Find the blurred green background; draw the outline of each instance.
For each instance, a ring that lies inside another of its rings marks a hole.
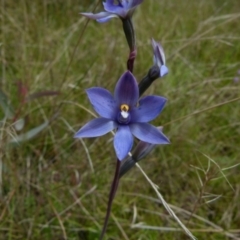
[[[94,86],[101,86],[113,91],[116,81],[126,69],[126,62],[129,52],[119,19],[114,19],[107,23],[102,24],[80,17],[79,12],[93,12],[98,1],[77,0],[1,0],[1,27],[0,46],[1,56],[0,81],[1,119],[0,158],[0,239],[57,240],[97,240],[104,220],[110,186],[114,174],[115,160],[111,134],[95,139],[73,140],[73,134],[95,115],[85,93],[84,89]],[[240,73],[240,0],[204,0],[198,1],[186,0],[182,1],[170,0],[145,0],[137,9],[133,18],[137,36],[138,54],[135,64],[134,74],[139,81],[152,65],[151,37],[163,44],[170,73],[162,79],[158,79],[146,93],[164,96],[169,100],[165,109],[152,124],[164,126],[164,133],[172,140],[170,145],[158,146],[152,154],[140,164],[150,179],[159,186],[159,190],[181,220],[198,239],[240,239],[240,165]],[[105,239],[124,240],[188,239],[176,222],[166,211],[159,201],[154,191],[138,169],[134,168],[122,178],[113,206],[110,221]],[[95,12],[102,10],[101,2]]]

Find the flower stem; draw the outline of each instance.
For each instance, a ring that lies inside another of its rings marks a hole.
[[[131,72],[133,72],[135,57],[136,59],[137,52],[138,51],[134,50],[130,52],[129,57],[127,63],[127,69]]]
[[[137,52],[136,48],[136,44],[135,31],[132,23],[132,19],[130,18],[125,18],[127,19],[122,19],[123,28],[128,44],[130,51],[129,57],[127,63],[127,69],[131,72],[133,72],[134,63],[136,56]]]
[[[107,210],[105,218],[104,223],[101,234],[99,240],[102,240],[106,231],[110,214],[113,200],[118,187],[119,179],[119,173],[120,169],[121,161],[117,159],[116,170],[115,168],[115,173],[111,187],[111,189],[109,195]]]
[[[131,18],[125,18],[127,19],[122,19],[123,29],[129,46],[130,52],[134,51],[136,48],[136,44],[135,33]]]

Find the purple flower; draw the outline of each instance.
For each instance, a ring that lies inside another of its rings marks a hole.
[[[162,77],[168,73],[168,69],[165,64],[166,64],[165,55],[162,47],[160,43],[156,42],[153,38],[152,40],[152,44],[154,56],[154,64],[158,66],[160,70],[160,74],[159,77]]]
[[[89,18],[94,19],[101,23],[103,23],[108,21],[112,18],[117,17],[123,18],[121,19],[131,18],[134,11],[137,6],[143,2],[143,0],[116,0],[118,1],[112,0],[106,0],[103,4],[105,11],[106,12],[101,12],[96,14],[90,13],[80,13],[84,16]]]
[[[154,144],[168,144],[169,142],[168,138],[160,131],[155,127],[149,124],[148,122],[156,118],[162,110],[166,102],[165,98],[158,96],[149,96],[143,97],[138,103],[139,91],[137,81],[131,72],[127,71],[119,79],[115,88],[114,96],[107,90],[103,88],[95,87],[86,90],[89,99],[95,110],[101,117],[92,120],[85,125],[75,134],[74,138],[95,137],[101,136],[115,129],[117,129],[114,139],[114,146],[117,157],[119,160],[123,160],[131,150],[133,143],[133,135],[142,141]]]

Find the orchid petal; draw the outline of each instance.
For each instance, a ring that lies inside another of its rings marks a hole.
[[[154,52],[155,54],[155,62],[159,67],[165,64],[164,60],[158,47],[156,47]]]
[[[129,126],[125,125],[123,126],[119,126],[114,138],[114,146],[117,157],[120,161],[124,159],[131,150],[133,143],[133,137],[129,128]]]
[[[160,43],[156,42],[153,38],[152,40],[152,44],[154,55],[155,59],[154,57],[155,64],[157,64],[160,68],[160,66],[165,65],[166,61],[165,59],[165,55],[162,47]]]
[[[117,83],[116,88],[115,86],[114,98],[116,101],[118,106],[120,106],[122,104],[126,104],[130,106],[131,107],[135,106],[137,102],[139,97],[139,93],[138,86],[137,82],[135,78],[130,71],[127,71],[121,76]]]
[[[107,90],[103,88],[98,87],[94,87],[86,90],[88,97],[95,110],[101,117],[111,119],[115,119],[116,111],[117,108],[115,100],[113,98],[112,94]]]
[[[131,131],[133,135],[142,141],[153,144],[169,144],[169,139],[157,128],[147,123],[136,123],[129,125]]]
[[[107,1],[103,2],[103,5],[106,4],[110,6],[111,5],[116,5],[114,4],[115,0],[105,0]],[[118,3],[118,5],[119,5],[119,4]]]
[[[139,101],[139,106],[138,108],[134,108],[131,112],[131,122],[148,122],[154,119],[160,114],[164,107],[166,103],[167,99],[159,96],[146,96]]]
[[[121,4],[123,8],[128,9],[129,7],[129,0],[121,0]],[[132,0],[130,0],[130,1],[131,1]]]
[[[103,23],[109,21],[111,18],[118,17],[125,19],[127,18],[131,18],[132,15],[134,10],[137,6],[143,2],[143,0],[129,0],[131,1],[125,0],[119,0],[116,4],[114,0],[106,0],[103,4],[104,8],[106,12],[102,12],[94,14],[92,13],[81,13],[82,15],[91,19],[94,19],[101,23]]]
[[[117,15],[111,13],[105,12],[102,12],[94,14],[92,13],[79,13],[82,15],[88,18],[96,20],[99,22],[104,23],[102,22],[106,22],[112,18],[117,17]]]
[[[111,131],[115,128],[116,128],[116,123],[113,121],[103,118],[98,118],[92,120],[82,127],[74,136],[74,138],[82,138],[86,137],[88,138],[101,136]]]
[[[135,159],[133,160],[137,162],[139,161],[150,153],[157,145],[155,144],[148,143],[143,141],[139,141],[136,147],[132,153],[132,158]],[[157,127],[158,130],[162,132],[163,127],[161,126]]]
[[[122,17],[125,17],[127,14],[127,10],[126,10],[119,4],[117,5],[115,4],[111,1],[106,1],[108,2],[103,2],[104,8],[107,12],[112,13],[113,13]]]
[[[167,73],[168,75],[168,68],[164,65],[162,65],[160,69],[160,77],[162,77],[166,75]]]
[[[103,23],[107,22],[113,18],[117,18],[119,16],[115,14],[112,14],[110,15],[109,16],[98,19],[96,21],[100,23]]]

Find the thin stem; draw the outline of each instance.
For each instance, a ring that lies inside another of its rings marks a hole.
[[[102,240],[106,231],[110,214],[111,212],[112,203],[118,187],[119,180],[119,176],[121,161],[117,159],[117,162],[115,172],[114,178],[112,183],[111,188],[109,195],[107,210],[105,218],[103,227],[99,240]]]
[[[133,72],[135,57],[136,59],[137,51],[136,50],[132,50],[134,51],[130,52],[129,57],[127,63],[127,69],[131,72]]]
[[[136,48],[136,41],[135,32],[132,22],[131,18],[125,18],[127,19],[122,19],[123,28],[126,38],[127,41],[129,46],[130,52],[133,52]]]
[[[134,27],[132,23],[132,19],[129,17],[130,18],[122,19],[123,28],[125,35],[127,41],[129,46],[130,52],[129,57],[127,63],[127,69],[131,72],[133,72],[134,64],[135,59],[137,54],[136,44],[136,40]]]

